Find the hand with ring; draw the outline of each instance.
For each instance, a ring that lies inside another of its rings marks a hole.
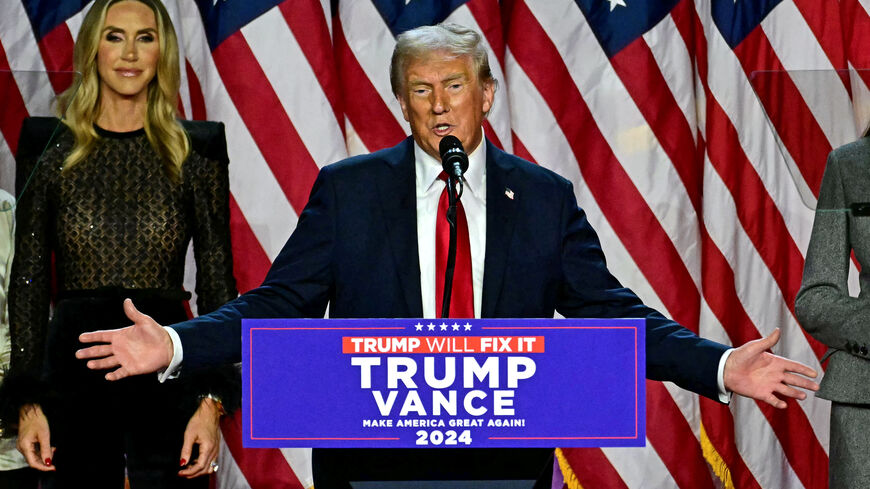
[[[181,462],[182,470],[178,471],[178,475],[189,479],[217,472],[218,468],[217,460],[220,444],[220,433],[219,422],[222,410],[218,402],[205,396],[200,402],[199,407],[189,421],[184,434],[184,439],[181,454]],[[198,446],[198,455],[196,460],[191,460],[194,445]]]

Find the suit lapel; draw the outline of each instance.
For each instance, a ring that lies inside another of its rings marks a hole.
[[[506,155],[487,140],[486,182],[486,242],[482,302],[481,311],[482,317],[494,317],[509,255],[510,244],[514,229],[515,219],[521,193],[517,191],[518,183],[512,179],[513,168],[507,160]]]
[[[404,295],[409,317],[423,317],[421,297],[419,256],[417,242],[415,176],[414,157],[412,139],[408,138],[385,157],[384,162],[388,166],[390,175],[376,180],[377,189],[387,234],[387,241],[393,253],[395,269],[399,278],[399,286]]]

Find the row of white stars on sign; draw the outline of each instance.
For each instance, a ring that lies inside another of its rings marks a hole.
[[[472,325],[468,322],[463,325],[455,322],[451,325],[443,322],[439,325],[434,324],[436,323],[431,322],[427,325],[418,322],[415,326],[416,331],[423,331],[425,327],[425,329],[429,331],[435,331],[440,329],[440,331],[446,331],[450,330],[455,331],[460,331],[461,328],[464,328],[464,331],[469,331],[472,329]]]

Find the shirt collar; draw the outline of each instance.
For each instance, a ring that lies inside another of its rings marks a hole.
[[[485,138],[482,138],[480,143],[469,155],[469,167],[464,175],[466,191],[471,191],[477,198],[485,198],[485,191],[484,186],[486,171],[486,149]],[[415,170],[417,188],[423,191],[428,191],[438,178],[442,170],[441,161],[428,154],[414,140]]]

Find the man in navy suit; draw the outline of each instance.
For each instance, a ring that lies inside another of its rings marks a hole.
[[[552,317],[556,311],[567,317],[646,317],[647,378],[672,381],[686,389],[727,403],[730,391],[784,408],[786,403],[774,394],[801,399],[807,395],[791,386],[814,390],[818,385],[802,376],[817,376],[810,367],[765,352],[778,341],[779,332],[734,349],[701,338],[645,305],[609,273],[597,236],[576,202],[570,182],[552,172],[499,150],[483,138],[482,121],[492,105],[497,85],[490,72],[486,52],[477,33],[452,24],[414,29],[399,36],[391,67],[391,83],[413,135],[392,148],[338,162],[321,170],[297,226],[260,286],[210,314],[164,329],[126,303],[133,327],[81,335],[83,342],[105,342],[78,352],[91,368],[118,368],[105,376],[111,380],[152,371],[174,372],[181,361],[190,369],[212,364],[240,361],[241,318],[322,317],[328,307],[331,318],[436,317],[435,227],[439,197],[445,184],[437,178],[441,168],[438,144],[447,135],[456,136],[470,153],[462,202],[467,222],[473,297],[465,297],[477,317]],[[345,480],[420,480],[431,478],[475,479],[501,475],[510,479],[511,459],[546,462],[548,452],[537,450],[491,452],[486,450],[439,450],[432,451],[316,450],[315,473],[317,488],[347,487]]]

